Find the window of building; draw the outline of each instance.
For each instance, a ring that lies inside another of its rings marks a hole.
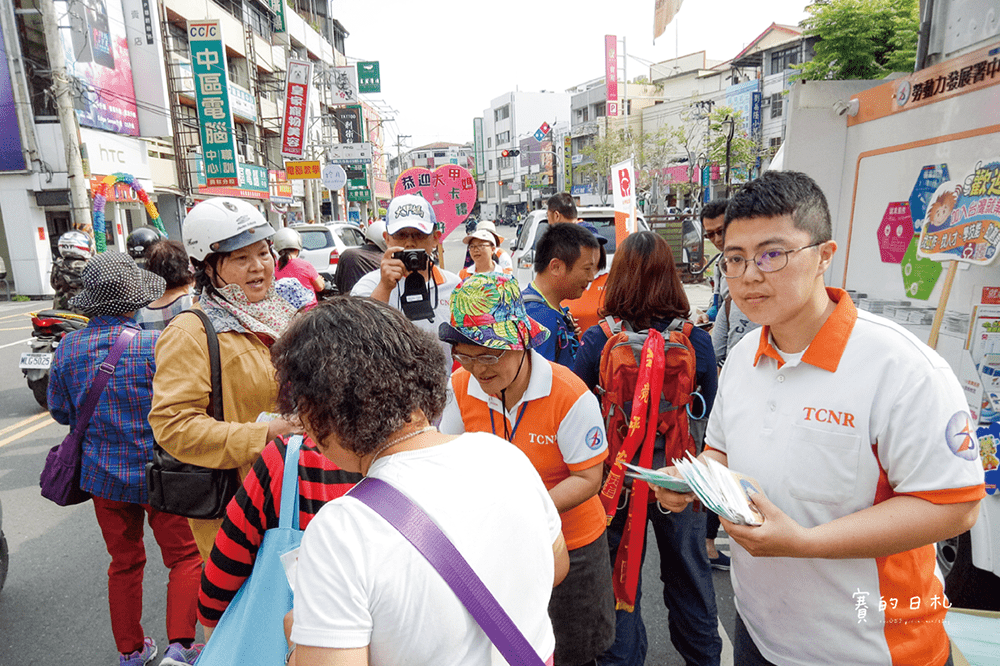
[[[498,146],[505,143],[509,142],[510,138],[510,131],[505,131],[496,135],[496,142]]]
[[[589,120],[589,110],[586,106],[582,110],[582,121],[584,122],[588,122]]]
[[[488,170],[493,170],[493,161],[494,160],[490,159],[488,161]]]
[[[601,103],[596,105],[595,106],[595,118],[605,117],[606,113],[606,103]]]
[[[507,104],[494,110],[494,116],[495,122],[500,122],[498,121],[504,120],[510,117],[510,106],[511,105]]]
[[[782,137],[771,137],[769,140],[769,147],[770,155],[773,157],[782,144]]]
[[[783,110],[783,93],[776,93],[771,96],[771,111],[770,118],[778,118],[782,116]]]
[[[436,158],[441,158],[446,157],[446,153],[443,151],[435,151],[433,155]]]
[[[771,56],[771,74],[776,74],[790,68],[794,65],[798,64],[799,60],[799,44],[777,51],[773,52]]]

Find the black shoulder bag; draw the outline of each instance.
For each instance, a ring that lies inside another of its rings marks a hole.
[[[214,469],[181,462],[157,444],[153,444],[153,460],[146,465],[146,478],[149,504],[159,511],[197,519],[216,519],[224,516],[228,504],[241,484],[238,469]],[[204,325],[207,337],[211,377],[211,402],[214,419],[224,421],[221,381],[221,364],[217,334],[207,315],[201,310],[192,309],[187,311],[199,317]]]

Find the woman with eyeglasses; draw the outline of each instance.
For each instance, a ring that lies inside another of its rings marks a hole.
[[[606,515],[598,498],[607,446],[603,423],[596,398],[568,368],[550,362],[532,349],[548,337],[549,332],[527,316],[516,279],[504,274],[488,273],[471,275],[458,286],[450,298],[451,321],[440,325],[439,337],[452,346],[452,356],[462,366],[451,375],[452,393],[441,420],[442,433],[486,432],[505,439],[525,453],[539,473],[561,517],[563,532],[569,553],[570,567],[567,578],[554,589],[548,609],[556,639],[554,663],[558,666],[590,665],[613,642],[615,622],[610,563],[605,532]]]
[[[646,519],[652,525],[659,553],[664,602],[669,610],[669,625],[671,642],[687,663],[718,664],[722,646],[717,627],[717,612],[710,564],[705,550],[706,520],[704,513],[695,513],[690,506],[681,513],[663,512],[650,505]],[[690,315],[690,305],[677,272],[671,248],[663,238],[654,232],[644,231],[629,235],[619,246],[609,273],[601,315],[627,322],[635,332],[653,328],[664,333],[675,320],[687,320]],[[602,663],[643,663],[647,642],[640,606],[642,582],[640,578],[635,599],[634,612],[618,611],[615,644],[604,656]],[[705,400],[706,416],[714,400],[717,384],[717,372],[710,334],[694,327],[689,338],[696,355],[696,378],[698,391]],[[584,332],[574,370],[589,388],[596,389],[599,380],[602,351],[609,337],[601,325],[596,325]],[[610,561],[616,559],[630,511],[618,510],[608,529]],[[666,441],[658,436],[654,448],[652,468],[665,467]],[[632,500],[623,489],[619,507]]]
[[[465,267],[459,272],[459,277],[464,279],[475,273],[485,273],[498,272],[512,275],[513,266],[510,256],[499,247],[503,240],[496,232],[494,224],[488,220],[479,223],[473,233],[465,237],[463,241],[468,247],[468,255]]]

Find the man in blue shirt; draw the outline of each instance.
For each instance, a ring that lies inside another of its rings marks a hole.
[[[562,301],[579,299],[597,273],[600,257],[600,244],[592,232],[577,224],[556,224],[549,227],[538,241],[535,251],[535,279],[522,293],[528,315],[548,329],[552,335],[536,350],[547,359],[572,369],[579,344],[579,328]]]

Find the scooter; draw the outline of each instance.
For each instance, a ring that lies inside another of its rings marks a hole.
[[[63,310],[46,310],[31,314],[33,331],[29,344],[32,351],[21,353],[19,366],[38,404],[47,410],[47,391],[49,379],[49,371],[54,351],[66,333],[84,328],[89,321],[87,317]]]

